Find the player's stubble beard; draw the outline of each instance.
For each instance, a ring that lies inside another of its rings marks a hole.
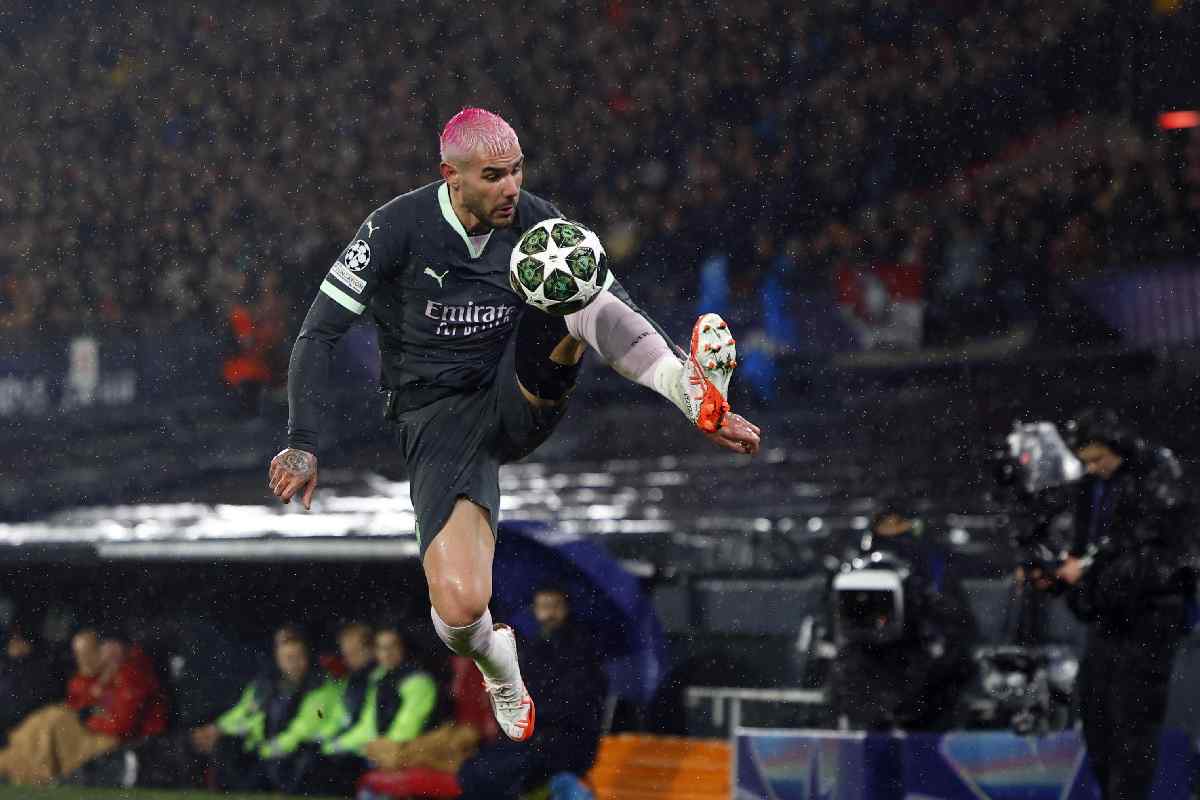
[[[502,206],[508,203],[502,199],[489,209],[485,205],[483,197],[470,197],[465,190],[461,194],[461,202],[464,208],[479,221],[478,225],[468,233],[473,236],[494,229],[511,227],[515,222],[516,217],[515,213],[507,218],[496,220],[495,211]],[[512,202],[514,209],[519,201],[519,190],[517,196]]]

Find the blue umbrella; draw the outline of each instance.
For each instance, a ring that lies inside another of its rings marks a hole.
[[[635,702],[648,703],[652,698],[664,672],[667,645],[653,605],[636,580],[602,547],[582,537],[560,533],[544,522],[501,522],[495,557],[494,601],[508,612],[511,623],[524,637],[537,637],[539,628],[529,608],[536,588],[549,584],[563,588],[569,596],[572,617],[585,625],[597,635],[600,651],[611,656],[605,665],[612,693]]]

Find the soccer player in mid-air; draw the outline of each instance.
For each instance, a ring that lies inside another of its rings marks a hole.
[[[378,327],[388,418],[393,421],[410,478],[421,555],[437,633],[452,652],[472,658],[480,668],[499,724],[508,737],[521,742],[533,734],[536,708],[521,679],[513,631],[491,619],[492,569],[499,510],[498,467],[531,454],[550,434],[563,413],[587,346],[594,348],[620,374],[663,395],[716,444],[738,452],[756,453],[760,429],[729,410],[726,397],[735,359],[735,344],[725,323],[716,314],[701,315],[692,332],[690,353],[683,353],[631,300],[609,271],[606,286],[587,306],[564,317],[545,313],[519,300],[508,280],[510,254],[524,231],[542,220],[563,216],[552,204],[522,189],[525,162],[516,133],[501,117],[479,108],[466,108],[447,122],[440,138],[442,180],[397,197],[373,212],[328,272],[305,319],[291,355],[288,388],[290,415],[286,448],[272,459],[269,470],[270,489],[285,503],[295,497],[309,509],[318,482],[318,434],[322,392],[338,339],[368,310]]]

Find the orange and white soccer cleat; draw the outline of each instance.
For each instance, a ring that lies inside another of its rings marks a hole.
[[[687,407],[685,412],[699,428],[710,433],[717,431],[730,407],[727,399],[730,380],[737,365],[735,340],[727,324],[718,314],[709,313],[699,316],[693,328],[689,354],[682,376]]]
[[[506,736],[514,741],[521,742],[527,741],[533,735],[536,719],[536,710],[534,702],[521,679],[518,670],[515,682],[509,683],[493,682],[485,679],[484,683],[497,723]],[[515,663],[516,660],[516,647],[515,636],[510,626],[499,624],[494,627],[494,635],[498,640],[496,645],[510,650]]]

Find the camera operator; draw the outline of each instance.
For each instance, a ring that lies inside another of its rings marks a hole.
[[[831,585],[837,652],[832,675],[833,703],[836,714],[854,730],[940,730],[952,726],[959,693],[974,673],[970,655],[977,627],[961,586],[946,570],[946,553],[920,540],[920,522],[904,512],[900,503],[884,503],[858,547],[848,555]]]
[[[1190,536],[1180,466],[1168,449],[1152,447],[1121,426],[1115,412],[1088,408],[1067,426],[1065,439],[1087,470],[1076,497],[1074,541],[1069,555],[1057,571],[1057,578],[1070,587],[1066,598],[1074,613],[1089,626],[1078,686],[1084,738],[1105,800],[1130,800],[1147,796],[1155,773],[1160,730],[1164,718],[1173,657],[1187,623],[1187,606],[1196,582],[1190,559]]]

